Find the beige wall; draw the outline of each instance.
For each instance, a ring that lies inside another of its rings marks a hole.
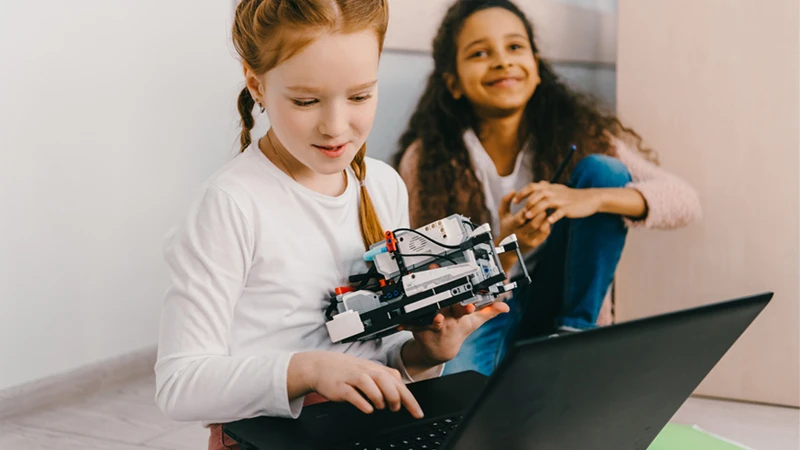
[[[800,92],[798,0],[771,0],[767,3],[748,0],[619,0],[618,108],[621,118],[640,132],[651,146],[658,150],[666,167],[687,178],[699,190],[706,218],[699,225],[673,233],[637,232],[631,236],[620,267],[618,291],[618,316],[625,320],[767,290],[777,293],[772,303],[698,389],[700,394],[796,406],[800,405],[799,361],[800,355],[800,262]]]
[[[613,64],[616,59],[616,13],[609,8],[608,1],[586,2],[593,7],[586,7],[555,0],[515,0],[534,25],[537,39],[543,55],[554,61],[587,62]],[[390,12],[390,22],[386,38],[386,48],[419,51],[430,51],[432,41],[446,11],[455,0],[389,0]]]

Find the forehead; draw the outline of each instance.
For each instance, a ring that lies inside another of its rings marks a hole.
[[[323,91],[335,91],[344,90],[356,85],[367,83],[377,79],[379,60],[379,49],[377,36],[374,31],[367,30],[354,33],[328,33],[320,36],[302,50],[270,71],[267,77],[268,83],[276,83],[286,86],[300,86],[313,87]]]
[[[505,36],[511,34],[520,34],[527,37],[527,31],[523,22],[513,13],[503,8],[495,7],[479,11],[473,14],[466,19],[458,38],[458,46],[462,47],[480,39],[501,39]]]

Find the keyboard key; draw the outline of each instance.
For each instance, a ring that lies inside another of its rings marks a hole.
[[[348,450],[430,450],[439,449],[449,433],[458,426],[458,422],[463,418],[459,416],[443,419],[416,427],[412,427],[402,430],[398,430],[400,435],[388,436],[378,442],[372,442],[368,444],[363,442],[355,442],[349,445],[337,447],[337,449]]]

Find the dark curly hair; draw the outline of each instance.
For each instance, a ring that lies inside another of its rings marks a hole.
[[[414,143],[420,143],[416,185],[422,195],[417,196],[420,203],[417,207],[422,212],[414,226],[428,223],[456,212],[469,216],[480,223],[488,220],[490,216],[486,208],[484,193],[478,181],[463,139],[463,134],[469,127],[479,131],[480,124],[469,101],[463,96],[456,100],[446,85],[445,74],[457,75],[457,40],[466,20],[475,13],[490,8],[503,8],[515,14],[525,26],[531,47],[536,58],[541,81],[526,106],[521,127],[529,134],[521,137],[520,142],[530,141],[527,151],[535,152],[533,172],[533,180],[550,179],[568,149],[573,143],[578,148],[563,176],[567,179],[577,163],[585,156],[596,153],[615,154],[609,135],[633,139],[635,145],[651,161],[658,162],[654,151],[642,147],[642,139],[632,130],[623,126],[614,114],[601,108],[593,98],[570,89],[558,77],[549,62],[541,58],[534,38],[533,27],[522,11],[510,0],[459,0],[449,8],[433,42],[434,70],[411,118],[408,128],[399,140],[400,149],[394,156],[393,162],[397,168],[407,149]],[[458,198],[469,198],[466,204],[460,203]]]

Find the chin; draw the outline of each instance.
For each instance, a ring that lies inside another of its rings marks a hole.
[[[313,161],[312,169],[319,174],[328,175],[339,173],[346,169],[352,161],[356,153],[344,154],[341,156],[334,159],[331,159],[317,154]]]
[[[483,102],[479,103],[481,109],[494,114],[519,112],[518,111],[525,108],[530,98],[523,95],[497,96],[498,95],[487,95]]]
[[[331,175],[339,173],[346,169],[352,159],[345,161],[332,161],[313,164],[315,165],[312,168],[316,173],[324,175]]]

